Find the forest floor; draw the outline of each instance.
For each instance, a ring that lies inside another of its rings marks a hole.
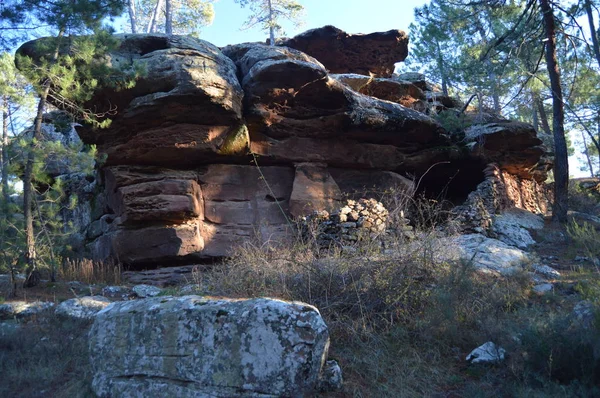
[[[234,297],[266,296],[310,302],[318,307],[330,328],[331,340],[330,358],[338,360],[344,373],[344,387],[342,391],[319,396],[341,397],[600,397],[600,324],[597,317],[587,324],[573,314],[574,307],[584,300],[597,305],[600,301],[600,276],[598,268],[587,257],[588,253],[566,237],[565,229],[547,221],[546,227],[534,236],[538,242],[531,251],[538,261],[559,271],[562,277],[548,281],[554,289],[544,294],[535,294],[531,277],[526,273],[505,277],[482,274],[466,264],[438,267],[422,256],[388,256],[371,253],[339,254],[316,258],[300,245],[283,252],[268,250],[259,245],[242,248],[226,264],[195,274],[190,282],[197,294]],[[0,397],[93,397],[86,335],[91,322],[59,320],[49,312],[24,321],[0,322]],[[103,284],[88,285],[86,293],[65,280],[56,283],[44,282],[35,288],[19,289],[17,300],[59,302],[76,296],[100,294]],[[470,351],[490,340],[506,349],[506,360],[493,364],[473,364],[464,360]],[[7,302],[8,284],[0,285],[0,300]],[[164,295],[184,294],[178,286],[163,290]],[[353,284],[340,283],[350,276]]]

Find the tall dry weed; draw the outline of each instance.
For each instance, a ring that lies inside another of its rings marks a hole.
[[[103,284],[118,285],[121,283],[122,265],[118,262],[112,260],[98,261],[93,261],[89,259],[66,259],[59,271],[59,278],[68,281],[77,281],[89,284]]]

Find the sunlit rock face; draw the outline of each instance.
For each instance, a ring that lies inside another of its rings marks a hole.
[[[356,73],[364,75],[374,74],[380,77],[390,77],[394,69],[394,64],[405,60],[408,54],[409,37],[405,32],[398,30],[393,30],[368,34],[349,34],[333,26],[326,26],[318,29],[313,29],[289,39],[279,42],[280,46],[285,46],[299,50],[320,60],[331,73]]]
[[[416,191],[436,195],[443,190],[454,200],[462,201],[485,178],[484,169],[491,163],[524,181],[544,179],[548,163],[542,163],[544,151],[530,126],[503,120],[470,118],[461,132],[445,130],[433,116],[441,109],[461,114],[462,102],[444,97],[418,73],[391,77],[393,63],[406,58],[408,37],[400,31],[351,36],[330,26],[288,40],[291,47],[246,43],[219,48],[207,42],[189,37],[158,35],[119,35],[120,46],[104,59],[110,66],[144,70],[134,87],[117,91],[103,88],[85,106],[100,113],[110,111],[112,123],[105,129],[83,126],[76,128],[84,143],[96,145],[103,160],[98,169],[98,192],[91,202],[91,219],[85,233],[88,252],[98,259],[115,258],[131,268],[182,265],[230,255],[234,246],[255,239],[284,244],[293,219],[315,210],[329,210],[338,207],[343,196],[358,199],[367,193],[388,191],[392,188],[410,195]],[[35,56],[35,41],[22,46],[19,52]]]

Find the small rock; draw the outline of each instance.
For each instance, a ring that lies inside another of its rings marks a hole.
[[[103,309],[111,303],[110,300],[102,296],[86,296],[86,297],[70,299],[63,302],[57,307],[55,313],[60,316],[78,319],[93,319],[97,312]]]
[[[324,392],[335,391],[341,390],[343,383],[342,371],[336,360],[330,360],[325,363],[321,374],[319,389]]]
[[[133,292],[140,298],[154,297],[160,294],[162,290],[159,288],[154,286],[142,284],[141,285],[137,285],[132,288]]]
[[[532,267],[535,272],[549,278],[560,278],[561,276],[560,272],[546,265],[538,265],[536,264],[532,266]]]
[[[543,295],[553,290],[553,285],[549,283],[542,283],[544,284],[539,284],[534,286],[532,290],[533,290],[533,292],[539,295]]]
[[[576,304],[573,310],[573,314],[576,320],[581,323],[585,327],[589,327],[593,324],[595,316],[594,312],[594,307],[593,303],[587,300],[583,300]]]
[[[466,357],[466,361],[473,363],[495,363],[503,361],[505,358],[505,350],[492,342],[488,342],[475,349]]]
[[[576,256],[574,260],[576,262],[582,262],[591,260],[588,258],[590,257],[582,256]]]
[[[102,295],[107,298],[125,300],[130,298],[134,295],[133,291],[129,288],[125,286],[107,286],[102,289]]]

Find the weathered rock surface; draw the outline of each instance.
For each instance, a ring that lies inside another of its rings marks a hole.
[[[473,363],[495,363],[503,361],[505,357],[506,350],[492,342],[486,342],[486,343],[473,350],[466,358],[466,361]]]
[[[200,272],[203,270],[203,266],[194,265],[189,265],[185,266],[172,266],[154,269],[138,271],[125,271],[122,276],[126,282],[133,284],[142,284],[160,287],[173,286],[188,283],[194,280],[194,272]]]
[[[539,182],[545,181],[546,173],[536,174],[532,173],[542,157],[546,153],[546,149],[532,126],[524,123],[506,120],[493,123],[481,124],[475,124],[465,129],[465,139],[472,142],[472,152],[474,156],[482,157],[488,163],[495,163],[502,169],[515,176],[528,179],[534,178]]]
[[[427,109],[425,93],[416,85],[410,82],[384,78],[375,78],[368,76],[353,74],[332,74],[330,77],[348,86],[356,92],[384,100],[397,103],[409,108],[425,113]]]
[[[110,300],[102,296],[85,296],[87,297],[76,298],[67,300],[58,305],[55,311],[57,315],[69,318],[82,319],[93,319],[96,314],[111,303]]]
[[[42,302],[38,301],[29,303],[22,301],[15,301],[17,302],[6,303],[0,305],[0,320],[11,319],[13,318],[22,319],[28,318],[34,316],[43,311],[51,310],[55,305],[54,303],[50,302]]]
[[[370,168],[388,170],[423,171],[435,160],[447,160],[454,151],[440,125],[424,114],[399,105],[360,94],[334,79],[330,78],[321,64],[289,49],[252,44],[227,47],[222,50],[234,60],[240,72],[246,97],[246,118],[249,130],[251,151],[264,158],[263,162],[323,162],[331,167],[350,168]]]
[[[141,285],[137,285],[132,288],[133,292],[140,298],[145,298],[154,297],[160,294],[162,290],[159,288],[155,286],[143,284],[139,284]]]
[[[530,235],[529,230],[538,230],[544,227],[544,219],[539,215],[534,214],[526,210],[515,208],[502,213],[494,217],[492,229],[494,235],[500,240],[505,243],[522,249],[526,249],[531,245],[536,242]]]
[[[242,101],[243,93],[236,75],[235,65],[212,44],[186,36],[154,35],[119,35],[120,47],[111,53],[107,60],[110,66],[127,69],[137,64],[145,70],[144,76],[137,81],[134,88],[117,92],[106,89],[96,95],[88,106],[100,112],[117,109],[116,114],[110,116],[113,121],[108,129],[95,129],[85,125],[77,130],[86,144],[97,144],[99,151],[107,154],[106,164],[157,164],[173,166],[190,165],[214,161],[220,157],[219,150],[230,134],[235,134],[242,117]],[[30,55],[35,53],[34,42],[28,42],[19,49],[21,54]]]
[[[323,384],[320,380],[327,355],[329,340],[327,328],[316,308],[302,303],[291,303],[270,299],[258,299],[234,301],[205,299],[197,296],[165,297],[114,303],[98,313],[89,335],[91,361],[94,374],[92,388],[99,397],[134,396],[220,397],[267,397],[300,396],[310,393]]]
[[[349,34],[333,26],[324,26],[324,27],[307,31],[290,39],[279,42],[278,45],[294,48],[316,58],[332,73],[354,73],[366,75],[370,72],[381,77],[390,77],[394,69],[394,64],[405,60],[408,54],[408,36],[405,32],[398,30],[393,30],[368,34]]]
[[[466,234],[448,238],[443,238],[436,241],[434,250],[437,261],[463,262],[483,272],[490,272],[505,275],[509,275],[517,271],[522,270],[524,265],[529,259],[527,253],[515,247],[506,244],[498,240],[490,238],[480,234]]]

